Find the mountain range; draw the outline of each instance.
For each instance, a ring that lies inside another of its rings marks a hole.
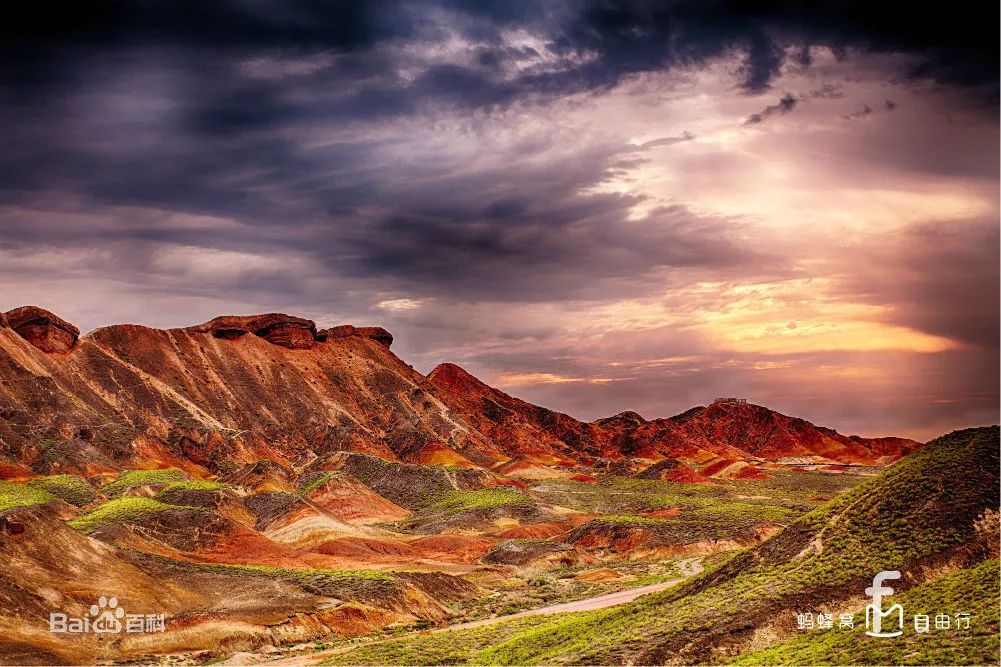
[[[310,320],[282,314],[218,317],[201,325],[163,330],[130,324],[105,326],[81,337],[76,326],[43,309],[27,305],[4,313],[0,321],[0,470],[5,478],[28,472],[93,474],[126,468],[175,467],[200,476],[220,473],[245,463],[266,460],[288,465],[335,451],[356,451],[399,462],[485,469],[531,477],[579,467],[642,467],[669,460],[675,478],[719,475],[751,479],[767,475],[773,465],[888,465],[921,445],[905,438],[865,438],[850,436],[740,400],[719,400],[672,417],[648,420],[631,411],[589,423],[518,399],[482,382],[455,364],[442,363],[425,377],[391,352],[392,335],[382,328],[345,325],[321,330]]]

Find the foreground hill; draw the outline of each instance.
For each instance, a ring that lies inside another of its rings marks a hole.
[[[752,479],[768,476],[757,464],[768,462],[805,465],[846,464],[886,465],[920,445],[900,438],[868,439],[849,437],[755,405],[723,401],[669,419],[645,420],[634,412],[588,423],[510,396],[483,383],[454,364],[442,364],[425,378],[390,351],[392,336],[381,328],[344,325],[319,331],[312,321],[281,314],[220,317],[199,326],[163,330],[134,325],[104,326],[81,338],[75,326],[47,311],[29,306],[7,312],[0,323],[0,476],[8,478],[38,473],[69,472],[90,475],[132,467],[177,467],[202,476],[223,473],[245,463],[267,460],[287,465],[335,451],[359,451],[393,461],[481,468],[527,477],[552,475],[548,468],[607,467],[624,458],[636,462],[626,467],[630,472],[670,458],[699,467],[701,476]],[[674,478],[701,479],[679,468]]]
[[[561,616],[529,627],[513,622],[497,626],[489,632],[458,631],[442,637],[418,638],[359,649],[334,657],[329,664],[406,664],[418,661],[483,664],[690,664],[746,659],[747,663],[819,664],[829,660],[849,664],[977,664],[998,662],[999,586],[997,576],[999,481],[998,427],[958,431],[933,441],[889,470],[795,520],[775,536],[677,588],[614,609]],[[911,613],[973,613],[971,632],[954,630],[917,636],[911,631],[898,643],[875,644],[863,635],[865,590],[878,571],[900,569],[904,578],[893,584]],[[853,615],[855,627],[837,634],[798,636],[796,614],[803,611]]]

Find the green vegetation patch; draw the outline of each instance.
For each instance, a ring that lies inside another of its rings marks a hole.
[[[69,525],[85,533],[90,533],[102,526],[117,522],[136,520],[146,516],[170,510],[183,509],[202,511],[207,511],[202,508],[173,505],[147,498],[139,497],[125,497],[111,500],[100,505],[89,512],[68,522]]]
[[[534,504],[532,499],[517,491],[504,488],[495,488],[459,491],[452,491],[436,497],[427,508],[428,512],[439,513],[458,513],[466,511],[516,506],[530,506]]]
[[[185,480],[183,481],[170,483],[157,494],[156,499],[167,502],[166,498],[173,497],[180,493],[192,491],[215,491],[229,488],[229,485],[221,482],[204,480]]]
[[[0,480],[0,512],[15,507],[37,505],[46,503],[54,499],[54,495],[44,489]]]
[[[68,503],[78,506],[83,506],[93,501],[96,495],[94,489],[81,477],[68,474],[59,474],[32,480],[27,483],[28,488],[43,490]]]
[[[336,474],[332,472],[324,472],[314,479],[303,485],[300,489],[300,495],[305,496],[318,488],[326,482],[329,478],[336,476]]]
[[[375,643],[336,655],[320,663],[322,665],[442,665],[477,664],[476,657],[484,647],[500,642],[513,634],[539,624],[539,617],[525,617],[503,623],[475,628],[422,635],[416,637]]]
[[[128,470],[121,472],[115,480],[101,487],[101,492],[111,498],[115,498],[130,488],[139,486],[166,485],[187,480],[187,476],[180,470],[171,468],[171,469],[137,470]]]
[[[645,526],[655,526],[666,525],[670,523],[671,519],[651,517],[644,517],[632,515],[607,515],[595,520],[595,522],[602,523],[623,524]]]
[[[354,580],[381,581],[392,581],[396,579],[388,572],[377,570],[326,570],[307,568],[285,568],[257,565],[193,563],[199,570],[226,573],[289,579],[303,580],[316,578]]]
[[[685,509],[677,516],[664,518],[618,514],[605,515],[592,521],[591,525],[609,524],[638,526],[652,529],[659,535],[676,543],[692,543],[704,540],[739,539],[751,539],[757,535],[757,528],[765,524],[775,524],[786,525],[796,519],[797,513],[787,508],[776,506],[757,505],[719,498],[709,502],[696,504]]]
[[[176,560],[145,554],[141,557],[155,562],[157,568],[166,568],[183,572],[190,576],[205,575],[232,577],[246,577],[271,581],[280,580],[291,583],[311,594],[340,599],[365,601],[385,598],[389,592],[404,583],[390,572],[375,570],[334,570],[303,568],[286,568],[260,565],[197,563]],[[262,586],[268,585],[263,581]]]

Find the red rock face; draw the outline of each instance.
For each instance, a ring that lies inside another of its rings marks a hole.
[[[322,330],[318,333],[318,337],[322,340],[344,338],[354,336],[359,336],[369,338],[389,348],[393,341],[393,336],[385,329],[381,327],[356,327],[352,325],[342,325]]]
[[[189,328],[196,333],[209,333],[218,339],[235,340],[250,332],[276,345],[292,349],[310,349],[317,343],[317,334],[315,323],[309,320],[279,313],[273,313],[255,316],[224,316],[218,317],[202,325]]]
[[[439,397],[456,413],[495,443],[510,457],[550,465],[563,461],[577,461],[599,455],[620,456],[608,446],[608,437],[602,430],[568,416],[520,400],[485,384],[455,364],[445,363],[438,366],[428,376],[429,381],[438,391]]]
[[[6,324],[34,346],[47,353],[65,353],[70,351],[77,341],[79,334],[78,328],[47,310],[32,306],[25,306],[6,312],[4,319]]]
[[[745,457],[749,456],[773,461],[801,457],[820,457],[843,463],[885,465],[920,447],[920,443],[900,438],[869,439],[842,435],[831,429],[817,426],[805,420],[787,416],[764,407],[748,403],[716,402],[707,407],[695,408],[671,419],[683,434],[698,443],[705,443],[720,455],[727,456],[735,449]]]

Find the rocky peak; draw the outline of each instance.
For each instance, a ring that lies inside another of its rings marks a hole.
[[[313,347],[318,339],[316,327],[313,321],[281,313],[270,313],[261,315],[245,316],[220,316],[208,322],[188,329],[197,333],[208,333],[217,338],[231,340],[239,338],[249,333],[265,339],[273,344],[291,349],[308,349]]]
[[[594,424],[603,428],[634,428],[648,422],[640,414],[634,411],[624,411],[612,416],[596,420]]]
[[[23,338],[39,349],[47,353],[65,353],[71,350],[79,337],[79,328],[46,310],[35,306],[23,306],[6,312],[3,317],[7,325]]]
[[[464,394],[480,394],[487,393],[491,388],[461,367],[453,363],[445,362],[436,366],[427,377],[434,385]]]
[[[344,338],[352,336],[359,336],[369,338],[389,348],[393,342],[393,338],[392,334],[382,327],[356,327],[352,325],[342,325],[318,331],[318,339],[322,341],[332,339]]]

